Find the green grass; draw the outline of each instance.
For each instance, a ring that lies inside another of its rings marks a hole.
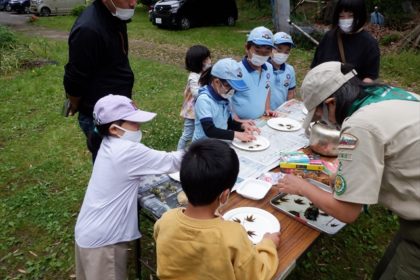
[[[91,171],[90,155],[86,150],[83,137],[75,118],[64,118],[60,114],[64,94],[62,79],[67,58],[67,42],[32,38],[20,35],[17,39],[20,47],[34,59],[45,59],[57,61],[59,65],[48,65],[32,69],[20,69],[8,68],[0,77],[0,279],[67,279],[74,273],[73,236],[74,226]],[[373,207],[370,215],[362,214],[355,224],[347,226],[334,237],[322,235],[299,262],[289,279],[363,279],[368,278],[397,226],[396,219],[380,207]],[[154,121],[144,126],[144,143],[156,149],[174,150],[182,128],[182,121],[179,114],[187,73],[181,66],[168,61],[141,58],[132,53],[130,60],[135,74],[134,97],[140,107],[159,114]],[[264,12],[256,13],[248,7],[243,13],[243,17],[233,29],[221,26],[192,29],[187,31],[174,31],[158,29],[148,21],[144,10],[139,10],[129,27],[130,39],[141,39],[180,48],[199,43],[208,45],[212,51],[239,57],[243,54],[244,30],[269,22],[269,17]],[[415,53],[405,52],[401,54],[387,54],[381,60],[381,76],[383,80],[402,87],[407,87],[416,92],[420,92],[418,71],[420,59]],[[309,66],[313,51],[294,49],[290,59],[297,71],[298,84],[300,84]],[[68,16],[41,18],[34,24],[60,30],[69,30],[75,18]],[[145,234],[143,257],[153,255],[153,242],[150,238],[152,224],[146,220],[141,223]],[[20,57],[20,50],[2,52],[3,57]]]

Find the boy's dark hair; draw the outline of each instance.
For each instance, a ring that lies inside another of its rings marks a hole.
[[[239,160],[235,151],[226,143],[216,139],[204,139],[193,142],[184,156],[181,164],[180,177],[182,187],[190,203],[195,206],[203,206],[208,205],[215,201],[220,195],[224,191],[233,187],[236,181],[239,170]]]
[[[202,72],[203,66],[203,61],[208,57],[210,57],[210,52],[208,48],[204,46],[200,45],[194,45],[188,49],[185,59],[185,66],[188,71],[198,73]]]
[[[339,14],[343,11],[353,12],[353,20],[352,33],[358,30],[364,26],[366,22],[367,18],[367,12],[365,2],[365,0],[339,0],[335,7],[333,15],[333,19],[332,21],[333,27],[337,27],[339,20]]]
[[[109,129],[112,124],[117,124],[115,125],[121,126],[124,121],[122,120],[118,120],[109,123],[100,125],[96,125],[97,132],[98,132],[100,136],[104,137],[105,136],[110,136]]]

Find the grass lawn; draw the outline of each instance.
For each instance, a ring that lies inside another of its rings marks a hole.
[[[74,275],[73,234],[75,221],[80,207],[91,171],[90,155],[86,150],[83,137],[75,118],[65,118],[60,115],[64,94],[62,79],[67,58],[67,44],[63,41],[47,40],[19,34],[21,48],[1,53],[2,65],[23,53],[33,59],[47,59],[57,62],[42,67],[15,70],[11,68],[0,75],[0,279],[70,279]],[[368,279],[397,226],[396,218],[381,207],[374,206],[368,214],[364,214],[352,225],[347,226],[335,236],[322,235],[301,260],[289,278],[294,279]],[[182,122],[179,115],[187,73],[180,64],[167,57],[163,59],[156,58],[156,53],[143,57],[132,52],[130,59],[135,75],[134,98],[143,109],[158,112],[158,117],[154,121],[144,126],[143,143],[156,149],[171,150],[175,148],[182,129]],[[247,6],[235,27],[214,27],[196,28],[186,31],[171,31],[155,28],[147,19],[146,12],[140,8],[129,28],[129,39],[151,42],[155,45],[177,50],[182,56],[188,46],[199,43],[207,45],[217,57],[233,56],[239,59],[242,55],[246,31],[255,26],[270,23],[265,11],[255,12]],[[381,77],[385,81],[420,93],[418,70],[420,59],[417,54],[410,52],[399,54],[386,54],[381,60]],[[300,85],[312,57],[314,50],[297,49],[293,50],[290,61],[296,68]],[[41,18],[34,24],[65,31],[69,30],[75,18],[67,16]],[[153,244],[150,238],[152,224],[143,221],[141,230],[145,233],[143,257],[152,260]],[[144,279],[150,279],[145,273]]]

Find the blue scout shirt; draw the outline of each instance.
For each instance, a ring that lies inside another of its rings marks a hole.
[[[210,86],[204,86],[199,89],[199,94],[196,100],[195,107],[195,127],[194,134],[192,140],[193,142],[200,139],[204,138],[208,138],[205,134],[201,122],[203,120],[212,120],[216,128],[227,129],[228,125],[228,120],[231,115],[229,107],[229,101],[223,98]]]
[[[265,112],[265,106],[267,97],[270,90],[270,79],[272,75],[272,65],[268,63],[262,65],[261,73],[253,69],[249,64],[245,56],[239,64],[243,74],[243,80],[248,87],[248,90],[242,91],[235,91],[235,93],[231,99],[234,113],[238,115],[239,118],[244,119],[256,119],[262,116]]]
[[[273,76],[271,80],[271,88],[270,107],[271,111],[276,109],[287,100],[288,91],[293,90],[296,86],[296,81],[294,68],[289,64],[283,63],[277,71],[273,66]]]

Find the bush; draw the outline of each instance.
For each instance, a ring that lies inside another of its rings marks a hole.
[[[0,49],[0,76],[10,74],[20,70],[21,69],[29,69],[42,66],[46,64],[56,64],[56,62],[49,59],[50,47],[48,41],[41,39],[34,40],[34,42],[29,43],[25,43],[21,41],[21,39],[16,38],[16,42],[12,45],[6,48]]]
[[[393,29],[399,30],[404,29],[406,23],[413,19],[414,15],[406,12],[403,9],[403,1],[387,0],[366,0],[366,4],[369,14],[374,11],[374,6],[378,6],[380,12],[384,15],[386,26]],[[415,1],[412,1],[414,5]],[[370,17],[367,19],[370,20]]]
[[[86,6],[87,5],[80,5],[76,6],[76,7],[72,9],[71,14],[72,16],[76,16],[77,17],[85,10]]]
[[[0,49],[8,48],[12,48],[15,45],[17,40],[15,34],[9,30],[9,29],[2,25],[0,25]]]
[[[388,46],[399,41],[401,37],[400,34],[394,33],[390,33],[392,34],[385,35],[379,40],[380,44],[384,46]]]

